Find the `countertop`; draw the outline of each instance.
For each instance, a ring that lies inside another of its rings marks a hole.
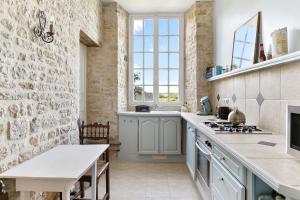
[[[232,134],[228,135],[220,134],[214,134],[214,132],[203,124],[204,121],[215,119],[215,116],[198,116],[194,113],[181,113],[182,118],[183,118],[192,124],[218,145],[230,153],[236,158],[249,170],[260,178],[274,189],[283,194],[291,198],[299,199],[300,195],[300,160],[286,153],[285,154],[286,140],[284,135],[273,134],[271,135],[242,135]],[[264,141],[276,143],[274,147],[257,144],[260,141]]]
[[[126,112],[118,112],[118,115],[123,116],[121,115],[126,116],[176,116],[180,117],[181,116],[181,112],[177,111],[157,111],[143,112],[139,112],[130,111]]]

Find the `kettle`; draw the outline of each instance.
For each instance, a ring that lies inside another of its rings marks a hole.
[[[246,122],[246,118],[244,113],[240,111],[239,111],[237,107],[236,106],[233,110],[233,111],[230,112],[228,116],[228,121],[232,123],[235,127],[236,126],[242,123],[245,124]]]

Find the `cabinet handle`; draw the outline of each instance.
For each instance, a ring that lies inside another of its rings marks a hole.
[[[222,177],[218,177],[219,182],[220,181],[224,181],[224,178]]]
[[[137,152],[139,152],[139,143],[140,145],[139,138],[139,131],[140,133],[139,124],[139,120],[137,120],[137,133],[138,131],[137,138],[137,142],[138,140],[137,145]]]
[[[222,156],[218,158],[222,161],[225,161],[225,157],[223,156]]]

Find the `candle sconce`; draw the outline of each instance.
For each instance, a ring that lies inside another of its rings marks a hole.
[[[41,37],[41,38],[44,42],[49,43],[53,42],[54,38],[54,34],[53,27],[54,20],[53,17],[50,17],[49,23],[50,21],[49,30],[50,31],[46,32],[45,31],[47,25],[47,21],[46,16],[44,12],[45,11],[40,11],[38,15],[39,21],[39,25],[34,28],[34,33],[37,37]]]

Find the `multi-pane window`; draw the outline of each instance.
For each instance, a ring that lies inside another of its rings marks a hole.
[[[182,101],[182,93],[181,89],[182,83],[182,51],[181,42],[182,38],[181,31],[182,25],[180,16],[164,17],[154,16],[156,17],[131,17],[131,31],[130,38],[131,46],[130,57],[131,75],[130,77],[131,85],[130,95],[133,103],[139,103],[178,104]]]
[[[133,65],[134,69],[133,73],[134,73],[133,79],[134,83],[134,101],[153,101],[154,97],[153,98],[154,80],[153,78],[154,74],[154,42],[154,23],[153,19],[140,19],[134,20],[133,27],[134,39],[133,44],[134,42],[133,51]]]

